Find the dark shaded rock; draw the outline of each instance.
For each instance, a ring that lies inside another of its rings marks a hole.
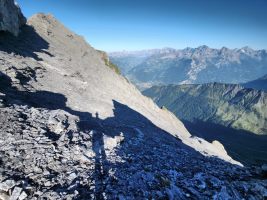
[[[18,36],[20,27],[26,24],[26,19],[21,12],[21,11],[18,5],[13,1],[15,0],[1,0],[0,3],[0,30],[3,31],[7,31],[13,34],[13,35]]]

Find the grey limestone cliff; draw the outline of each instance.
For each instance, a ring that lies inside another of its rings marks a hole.
[[[15,0],[1,0],[0,3],[0,30],[3,31],[7,31],[15,35],[16,36],[19,34],[19,30],[21,26],[22,26],[26,23],[26,19],[21,12],[21,11],[18,5],[13,1]]]

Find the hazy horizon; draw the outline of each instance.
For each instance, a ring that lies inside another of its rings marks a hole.
[[[125,52],[135,52],[144,51],[155,50],[168,49],[183,50],[187,48],[191,48],[195,49],[200,47],[203,46],[207,46],[207,45],[204,44],[199,46],[193,47],[185,47],[181,48],[167,47],[152,48],[144,49],[140,49],[128,50],[124,49],[116,51],[107,51],[108,53]],[[230,48],[226,46],[223,46],[216,48],[208,46],[208,47],[208,48],[213,49],[218,49],[227,48],[231,50],[238,49],[246,48],[247,47],[257,51],[258,50],[267,50],[267,48],[253,48],[249,46],[245,46],[237,48]]]
[[[218,49],[224,46],[228,48],[240,48],[248,46],[254,49],[267,49],[267,27],[266,23],[267,15],[267,1],[263,0],[247,1],[238,0],[234,1],[226,0],[221,0],[215,1],[211,0],[195,1],[191,0],[187,1],[161,0],[144,0],[128,1],[116,0],[112,1],[104,0],[100,1],[94,0],[82,0],[78,1],[66,0],[64,3],[50,0],[42,1],[27,0],[27,1],[17,0],[24,14],[29,17],[38,12],[51,13],[73,31],[85,37],[88,42],[95,48],[110,52],[119,51],[134,51],[146,49],[158,49],[168,47],[179,49],[183,49],[187,47],[195,48],[204,45]]]

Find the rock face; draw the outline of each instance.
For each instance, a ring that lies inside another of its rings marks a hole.
[[[211,84],[193,85],[181,85],[155,86],[142,92],[142,93],[150,97],[160,106],[164,106],[171,111],[184,122],[191,131],[196,132],[206,139],[211,140],[217,139],[221,141],[226,145],[234,152],[243,155],[242,157],[249,158],[253,160],[267,160],[267,152],[265,147],[267,143],[267,111],[266,107],[267,103],[267,95],[264,91],[249,89],[247,89],[239,85],[212,83]],[[261,137],[256,136],[261,134]]]
[[[37,14],[30,19],[17,38],[8,35],[0,36],[0,195],[2,199],[134,199],[184,199],[188,197],[195,199],[223,198],[223,196],[231,196],[235,199],[244,198],[266,198],[266,182],[255,175],[253,170],[244,167],[238,162],[229,157],[223,149],[200,138],[192,137],[181,122],[171,113],[156,106],[151,99],[145,97],[123,77],[107,66],[102,53],[97,51],[85,42],[85,40],[67,29],[51,15]]]
[[[246,47],[239,49],[230,49],[226,48],[216,49],[210,48],[206,46],[201,46],[197,48],[189,48],[178,50],[169,48],[136,52],[124,52],[110,53],[110,60],[121,68],[124,75],[141,89],[147,88],[154,85],[179,84],[198,84],[214,82],[227,83],[243,83],[254,80],[267,73],[267,50],[254,50],[248,47]]]
[[[22,26],[26,23],[26,19],[21,12],[21,11],[17,4],[13,2],[15,1],[13,0],[1,0],[0,3],[0,31],[7,31],[11,33],[16,36],[18,36],[21,25]]]

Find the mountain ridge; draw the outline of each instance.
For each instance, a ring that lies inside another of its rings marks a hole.
[[[232,197],[238,199],[245,197],[254,198],[261,198],[266,196],[266,182],[262,181],[265,171],[258,168],[245,167],[240,163],[232,159],[221,144],[217,141],[208,142],[201,138],[191,136],[183,124],[170,112],[160,108],[150,99],[145,97],[107,62],[104,54],[94,49],[80,36],[70,31],[51,15],[37,14],[30,18],[25,26],[21,27],[20,34],[16,37],[8,33],[0,32],[0,193],[0,199],[160,199],[200,199]]]
[[[197,48],[187,48],[179,50],[169,48],[149,51],[150,53],[139,52],[118,54],[120,53],[109,54],[111,61],[120,67],[124,75],[141,89],[145,89],[154,85],[179,84],[188,84],[193,83],[198,84],[211,82],[234,83],[244,83],[258,78],[267,72],[266,64],[267,62],[267,50],[254,50],[248,47],[244,47],[240,49],[229,49],[225,47],[218,49],[214,49],[204,45]]]
[[[217,182],[221,185],[217,191],[212,185],[207,194],[202,194],[200,187],[193,185],[196,180],[207,181],[210,176],[216,176],[223,177],[223,174],[215,175],[224,169],[229,174],[237,174],[241,177],[251,177],[253,172],[247,174],[246,169],[239,167],[240,163],[233,160],[227,155],[223,147],[217,142],[209,143],[200,138],[192,137],[181,122],[172,114],[156,106],[151,99],[142,96],[140,92],[123,77],[119,75],[107,66],[100,53],[87,44],[83,38],[69,31],[51,15],[38,14],[28,20],[27,26],[23,27],[18,38],[4,34],[0,35],[1,76],[0,97],[1,130],[4,138],[0,142],[6,147],[0,149],[3,154],[1,165],[2,175],[0,185],[0,192],[2,196],[21,195],[30,199],[34,197],[55,199],[70,198],[114,198],[121,197],[130,199],[134,197],[147,198],[151,196],[155,198],[175,196],[185,198],[187,189],[193,198],[200,198],[204,196],[222,196],[226,194],[235,195],[230,191],[223,191],[224,185],[228,185],[228,180]],[[198,173],[199,168],[208,170],[209,174]],[[244,178],[236,180],[237,185],[243,184]],[[182,185],[174,183],[179,179],[184,181]],[[257,180],[258,187],[263,187],[263,182]],[[179,168],[187,170],[178,175]],[[189,164],[195,163],[188,172]],[[12,132],[12,127],[16,127],[16,132]],[[242,191],[234,187],[231,190]],[[172,167],[176,166],[177,170]]]
[[[166,101],[168,99],[163,92],[169,92],[174,91],[181,92],[184,94],[191,95],[196,98],[201,97],[201,95],[207,94],[208,101],[224,101],[225,98],[229,105],[227,106],[228,110],[231,105],[236,106],[237,109],[246,110],[248,109],[249,104],[255,106],[255,111],[253,108],[252,110],[259,113],[263,112],[260,116],[264,117],[264,106],[265,106],[267,95],[264,91],[249,89],[247,89],[240,85],[229,84],[213,83],[209,83],[205,84],[197,84],[177,85],[159,86],[155,86],[143,92],[148,95],[150,91],[152,92],[158,90],[161,96],[153,95],[154,100],[157,102],[161,99],[166,97]],[[263,123],[262,125],[263,131],[261,132],[258,124],[251,125],[251,127],[257,127],[259,130],[247,129],[245,127],[245,130],[253,132],[260,134],[267,134],[266,130],[267,130]],[[175,97],[175,93],[173,93],[171,101],[176,101]],[[233,125],[231,121],[230,123],[225,124],[226,126]],[[243,120],[238,117],[233,117],[233,120],[238,119]],[[204,110],[201,112],[205,112],[208,110]],[[242,126],[242,122],[238,124]],[[263,122],[266,121],[263,117]],[[148,96],[152,97],[152,94]],[[199,114],[198,112],[193,114]],[[241,128],[240,126],[235,128]],[[166,103],[170,105],[167,101]],[[220,92],[217,91],[220,90]]]
[[[152,98],[159,106],[163,106],[173,112],[179,118],[183,121],[192,134],[206,139],[210,141],[216,139],[223,143],[226,148],[233,157],[245,160],[249,163],[266,162],[267,158],[267,153],[265,148],[267,141],[266,107],[267,95],[264,91],[260,90],[248,89],[240,85],[216,83],[210,83],[206,84],[177,85],[159,86],[153,86],[142,93]]]
[[[210,47],[206,45],[201,45],[197,47],[193,47],[175,48],[171,47],[155,48],[149,49],[131,50],[114,51],[110,51],[106,53],[113,57],[116,56],[128,55],[135,54],[139,54],[146,55],[146,53],[155,54],[153,53],[158,53],[163,52],[161,53],[167,52],[174,51],[172,52],[179,51],[188,50],[205,49],[209,49],[225,51],[225,50],[246,51],[250,50],[255,51],[267,51],[267,47],[266,49],[258,49],[252,48],[249,46],[245,46],[238,48],[231,48],[224,46],[223,46],[220,48],[216,48]]]

